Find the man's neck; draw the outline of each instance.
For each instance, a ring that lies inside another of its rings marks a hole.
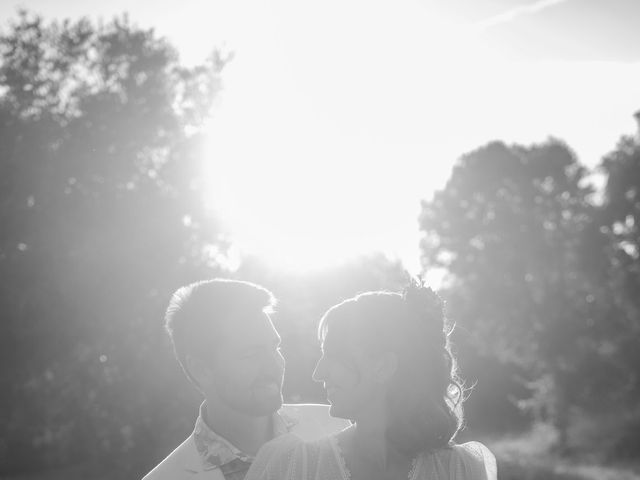
[[[211,429],[217,434],[224,438],[242,451],[250,455],[255,455],[262,445],[271,439],[273,435],[272,415],[262,416],[258,417],[250,416],[213,402],[207,401],[204,412],[205,416],[204,420]]]

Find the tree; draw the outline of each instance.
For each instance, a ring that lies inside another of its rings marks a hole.
[[[640,214],[640,136],[623,136],[614,150],[605,156],[599,168],[606,177],[603,203],[600,210],[599,224],[603,233],[609,236],[611,243],[609,251],[610,261],[608,273],[612,286],[612,291],[623,327],[611,347],[613,355],[629,374],[625,390],[631,397],[632,404],[636,406],[640,387],[640,300]],[[640,111],[635,116],[640,128]]]
[[[589,405],[601,386],[621,377],[613,363],[601,362],[600,345],[610,332],[616,311],[602,271],[606,271],[608,238],[599,230],[586,170],[563,142],[552,139],[542,144],[526,147],[494,142],[460,157],[445,188],[423,203],[419,222],[423,236],[421,247],[425,268],[443,267],[449,272],[447,293],[451,317],[457,322],[463,362],[480,381],[478,389],[482,390],[482,376],[491,374],[482,368],[487,359],[496,359],[513,374],[523,376],[532,390],[530,399],[521,403],[534,407],[538,416],[550,419],[566,435],[571,405]],[[497,398],[508,393],[493,391]],[[561,436],[561,445],[566,444],[566,437]],[[593,372],[586,369],[597,365]]]
[[[217,270],[205,254],[208,243],[225,248],[210,212],[204,210],[198,176],[202,160],[200,127],[220,86],[220,74],[226,60],[216,53],[204,64],[188,69],[181,66],[175,50],[151,30],[141,30],[122,17],[99,27],[86,20],[45,23],[40,17],[22,11],[0,38],[0,218],[0,303],[7,333],[1,337],[0,389],[6,394],[2,396],[0,459],[4,471],[56,466],[81,460],[104,460],[124,475],[147,467],[150,460],[140,454],[174,442],[181,422],[180,405],[186,397],[173,394],[178,376],[169,353],[160,359],[162,310],[170,292],[184,282]],[[162,416],[171,409],[178,414],[168,424]],[[156,410],[147,409],[150,396],[156,396]]]

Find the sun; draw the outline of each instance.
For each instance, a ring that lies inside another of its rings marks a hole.
[[[438,131],[451,123],[445,82],[430,71],[441,67],[459,46],[454,40],[437,44],[432,40],[443,34],[443,28],[413,2],[405,1],[392,5],[357,1],[304,8],[296,3],[282,1],[274,3],[288,10],[272,11],[267,23],[256,25],[251,37],[237,46],[234,59],[225,69],[220,100],[207,129],[209,144],[203,163],[203,175],[208,185],[208,202],[231,234],[232,241],[242,251],[257,256],[279,268],[299,271],[329,267],[352,257],[376,251],[401,259],[408,268],[418,271],[418,218],[420,199],[428,196],[447,177],[451,162],[446,153],[452,140]],[[358,22],[358,36],[354,37],[353,22]]]
[[[303,271],[329,267],[343,262],[352,257],[380,250],[389,250],[393,243],[384,233],[384,224],[397,227],[390,222],[379,191],[381,179],[367,177],[367,169],[350,160],[356,146],[334,141],[332,148],[309,149],[304,142],[282,138],[280,142],[268,141],[246,127],[232,130],[251,136],[251,141],[233,140],[230,122],[224,127],[219,125],[211,129],[210,161],[204,162],[203,171],[208,185],[209,203],[230,234],[233,242],[242,252],[258,256],[275,267],[286,270]]]

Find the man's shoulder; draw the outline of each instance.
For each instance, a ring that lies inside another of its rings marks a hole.
[[[350,422],[345,419],[330,416],[330,406],[321,404],[284,404],[279,412],[293,420],[294,425],[292,432],[307,441],[315,440],[319,438],[333,434],[349,426]]]
[[[189,472],[193,473],[197,468],[197,451],[192,436],[189,436],[152,470],[141,480],[170,480],[182,478],[188,478]]]

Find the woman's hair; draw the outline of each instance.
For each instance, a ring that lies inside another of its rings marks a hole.
[[[329,327],[335,323],[344,341],[351,344],[355,342],[371,355],[393,352],[397,356],[398,366],[388,385],[387,395],[388,423],[386,437],[401,452],[411,455],[444,447],[450,444],[463,424],[464,387],[457,374],[456,362],[451,350],[449,335],[452,330],[445,319],[442,302],[438,295],[418,281],[412,280],[401,294],[383,291],[362,293],[329,309],[322,318],[319,327],[319,336],[323,341]]]

